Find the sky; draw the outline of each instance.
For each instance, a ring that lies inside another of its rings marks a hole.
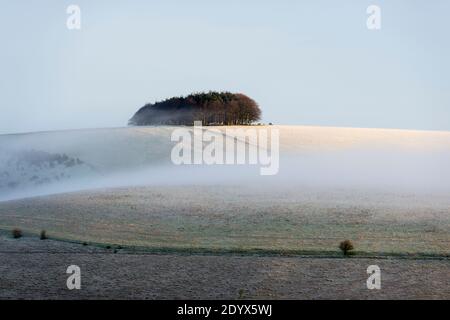
[[[384,0],[375,1],[357,0],[264,1],[259,0],[115,1],[0,0],[0,134],[37,131],[126,126],[129,118],[144,104],[193,92],[214,90],[244,93],[256,100],[264,113],[262,122],[278,124],[416,129],[423,130],[450,130],[450,1]],[[67,6],[77,4],[81,11],[81,30],[67,29]],[[381,30],[368,30],[366,23],[369,16],[366,11],[369,5],[377,5],[381,10]]]

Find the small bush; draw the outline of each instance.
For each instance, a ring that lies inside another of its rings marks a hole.
[[[41,240],[45,240],[48,239],[47,235],[45,230],[42,230],[40,234],[40,238]]]
[[[239,299],[244,299],[245,294],[245,290],[244,289],[240,289],[238,293],[239,295]]]
[[[17,239],[22,237],[22,231],[20,229],[16,228],[12,230],[12,234],[13,238]]]
[[[354,249],[354,247],[351,241],[349,240],[345,240],[340,243],[339,247],[345,256],[347,256],[348,255],[350,251]]]

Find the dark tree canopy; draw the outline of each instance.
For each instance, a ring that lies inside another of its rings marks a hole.
[[[134,116],[129,121],[129,125],[135,125],[139,126],[148,125],[193,125],[194,121],[202,121],[202,125],[248,125],[260,119],[261,115],[261,111],[258,105],[255,101],[243,94],[235,94],[228,92],[209,92],[192,94],[186,97],[176,97],[152,104],[148,104],[138,110]]]

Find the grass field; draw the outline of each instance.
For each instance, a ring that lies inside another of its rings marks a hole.
[[[0,228],[7,231],[17,226],[27,232],[36,234],[45,229],[50,237],[75,241],[138,247],[155,250],[229,251],[306,254],[339,254],[338,243],[345,239],[353,240],[356,253],[374,255],[429,255],[448,256],[450,252],[450,199],[444,195],[395,194],[344,190],[332,191],[279,189],[275,192],[261,187],[166,186],[157,188],[151,187],[126,188],[62,194],[0,203]]]

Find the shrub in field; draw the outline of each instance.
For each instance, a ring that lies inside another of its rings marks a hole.
[[[339,247],[342,251],[344,255],[348,255],[350,251],[354,249],[354,247],[351,241],[349,240],[345,240],[340,243]]]
[[[22,231],[20,229],[16,228],[12,230],[12,234],[13,238],[18,239],[16,238],[21,238],[22,236]]]
[[[48,239],[47,235],[45,230],[42,230],[40,234],[40,238],[41,240],[45,240]]]

